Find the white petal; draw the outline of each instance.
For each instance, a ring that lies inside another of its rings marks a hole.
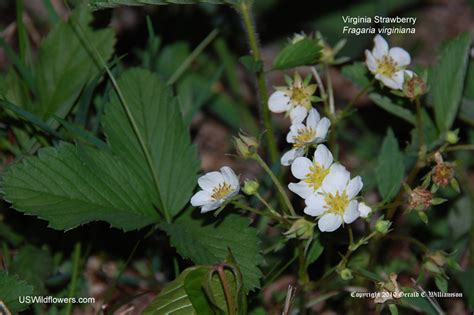
[[[285,166],[287,166],[291,165],[296,158],[304,155],[304,150],[295,148],[296,149],[292,149],[284,154],[283,155],[281,158],[281,164]]]
[[[333,194],[336,194],[336,192],[343,193],[347,186],[348,182],[350,178],[350,173],[346,170],[344,166],[336,163],[331,166],[330,171],[323,181],[322,186],[323,191]]]
[[[239,180],[237,176],[233,170],[229,167],[227,166],[225,166],[220,169],[224,179],[224,181],[228,183],[234,189],[236,189],[240,187]]]
[[[341,226],[342,222],[342,220],[341,216],[330,213],[327,213],[320,218],[318,222],[318,226],[322,233],[323,232],[330,232],[334,231]]]
[[[377,69],[377,63],[374,57],[370,51],[368,50],[365,51],[366,59],[366,64],[370,72],[375,73]]]
[[[313,161],[321,166],[325,169],[329,168],[333,161],[333,156],[331,152],[329,150],[324,144],[319,144],[321,145],[318,145],[315,151]]]
[[[404,70],[404,76],[409,76],[407,77],[411,78],[416,75],[415,72],[414,72],[410,70]]]
[[[309,128],[316,129],[317,125],[320,120],[320,115],[316,109],[312,108],[309,112],[306,122],[306,126]]]
[[[380,74],[376,74],[376,79],[381,80],[383,84],[389,88],[396,90],[398,90],[402,88],[403,82],[403,78],[401,83],[398,81],[394,80],[394,78],[392,77],[388,77]],[[402,73],[402,71],[399,72]]]
[[[215,171],[206,174],[202,176],[198,179],[198,185],[204,190],[210,192],[212,192],[213,188],[224,182],[224,178],[220,172]]]
[[[306,117],[308,113],[307,109],[305,107],[301,106],[297,106],[291,110],[290,114],[290,118],[293,124],[294,123],[301,123]]]
[[[212,198],[209,192],[201,190],[202,191],[200,191],[193,195],[190,201],[193,206],[196,207],[204,205],[213,202]]]
[[[275,91],[270,97],[268,101],[269,110],[275,113],[280,113],[285,112],[290,108],[289,104],[290,100],[289,96],[284,92],[282,91]]]
[[[359,193],[363,186],[363,184],[362,180],[360,176],[357,176],[352,179],[349,182],[346,189],[346,192],[348,196],[349,200],[352,199]]]
[[[358,210],[361,218],[367,218],[372,211],[372,209],[363,202],[359,202],[361,203],[358,203]]]
[[[387,42],[382,36],[378,35],[376,35],[374,39],[374,43],[375,45],[373,49],[372,53],[375,59],[382,59],[383,56],[388,54],[389,48],[389,46]]]
[[[290,130],[288,134],[287,133],[286,141],[289,143],[293,143],[295,142],[294,138],[298,136],[298,130],[305,129],[305,125],[301,123],[295,123],[290,126]]]
[[[351,200],[345,210],[343,217],[345,223],[349,224],[356,220],[359,216],[358,207],[358,202],[355,200]]]
[[[298,183],[290,183],[288,186],[289,190],[293,192],[302,198],[305,199],[313,193],[313,189],[310,187],[304,182],[300,182]]]
[[[201,213],[204,213],[217,209],[223,204],[224,200],[220,200],[213,202],[209,204],[203,205],[201,208]]]
[[[411,58],[408,52],[403,49],[399,47],[394,47],[389,50],[389,54],[392,58],[397,64],[398,67],[405,67],[410,64],[411,60]]]
[[[329,128],[331,124],[330,120],[327,118],[325,117],[321,119],[317,125],[316,129],[316,133],[317,137],[321,139],[325,139]]]
[[[326,203],[323,196],[319,194],[310,194],[305,200],[306,207],[303,212],[311,216],[319,216],[323,214],[326,210]]]
[[[297,157],[292,164],[291,169],[293,175],[300,180],[306,178],[306,174],[310,173],[310,167],[314,164],[308,158],[304,157]]]

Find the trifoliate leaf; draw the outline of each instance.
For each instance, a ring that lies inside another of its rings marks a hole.
[[[19,299],[20,297],[29,296],[33,294],[33,287],[24,281],[19,279],[17,275],[7,275],[4,271],[0,271],[0,301],[2,301],[11,313],[16,313],[24,310],[28,308],[28,303],[20,303]]]
[[[458,109],[463,93],[464,84],[468,63],[469,50],[471,43],[471,33],[464,33],[446,43],[445,44],[439,56],[439,61],[433,70],[430,79],[430,90],[434,105],[435,116],[436,124],[441,131],[446,131],[450,129],[457,114]]]
[[[40,150],[37,157],[30,157],[8,167],[2,179],[1,187],[7,201],[11,202],[18,211],[37,216],[49,221],[51,227],[57,229],[69,229],[94,220],[103,220],[109,222],[112,226],[126,230],[136,229],[158,221],[159,217],[144,189],[124,163],[107,152],[88,147],[76,147],[70,144],[62,144],[57,148],[45,148]]]
[[[118,80],[118,84],[137,129],[139,135],[136,134],[132,124],[116,92],[112,91],[111,100],[105,107],[104,130],[109,144],[113,153],[120,157],[137,179],[140,186],[145,188],[156,206],[172,215],[180,211],[189,200],[196,183],[199,162],[195,148],[191,143],[189,132],[182,118],[177,98],[173,96],[171,89],[156,75],[146,70],[140,69],[134,69],[124,72]],[[151,166],[147,160],[144,149],[146,150],[151,160]],[[144,148],[140,142],[139,137],[143,140]]]
[[[379,191],[384,201],[390,201],[398,192],[401,186],[405,171],[405,167],[403,161],[403,154],[400,152],[398,143],[393,131],[389,129],[383,143],[378,159],[376,170],[376,178]]]
[[[243,276],[244,290],[248,291],[259,287],[259,280],[262,275],[258,265],[262,263],[263,258],[260,254],[259,246],[260,242],[257,236],[257,232],[253,227],[249,227],[250,222],[249,219],[236,215],[227,215],[223,220],[213,223],[207,222],[201,218],[193,218],[190,211],[188,211],[171,224],[165,224],[160,227],[170,236],[171,243],[183,257],[191,259],[195,264],[213,264],[224,260],[228,254],[228,250],[231,251]]]
[[[303,38],[295,43],[291,43],[282,49],[275,59],[273,63],[273,69],[285,69],[292,68],[305,65],[313,65],[317,63],[320,57],[322,48],[318,40],[307,38]]]

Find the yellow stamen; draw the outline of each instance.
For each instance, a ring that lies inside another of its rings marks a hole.
[[[349,202],[348,195],[347,197],[346,191],[344,191],[341,196],[338,191],[337,193],[336,191],[336,195],[334,195],[330,193],[326,194],[324,199],[327,205],[328,211],[332,212],[332,213],[340,215],[344,215],[344,212]]]
[[[377,61],[378,65],[377,66],[377,72],[383,76],[392,77],[393,75],[397,70],[397,64],[393,59],[393,58],[387,55],[384,55],[382,59]]]
[[[299,129],[297,132],[298,134],[292,138],[295,142],[292,147],[299,148],[303,147],[307,144],[313,141],[316,137],[316,130],[310,127]]]
[[[329,169],[325,169],[321,167],[318,163],[314,163],[310,168],[310,173],[306,174],[306,178],[304,181],[315,191],[320,188],[324,179],[329,172]]]
[[[231,185],[225,182],[224,182],[213,188],[213,192],[211,196],[214,200],[219,200],[227,196],[232,190]]]

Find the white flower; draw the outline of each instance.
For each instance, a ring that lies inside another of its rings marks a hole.
[[[293,149],[292,149],[284,154],[281,159],[281,164],[285,166],[292,164],[295,159],[304,155],[306,148],[311,145],[323,142],[325,139],[331,123],[329,119],[325,118],[320,119],[320,115],[316,109],[312,108],[309,112],[309,114],[306,120],[306,125],[300,122],[295,123],[291,125],[289,133],[287,135],[287,142],[293,144]]]
[[[317,88],[317,85],[313,84],[305,84],[299,74],[295,73],[294,79],[289,86],[283,87],[276,87],[276,91],[269,97],[268,104],[270,110],[275,113],[281,113],[285,112],[289,114],[292,122],[302,122],[306,117],[311,107],[311,99]]]
[[[203,213],[217,209],[227,200],[234,196],[239,192],[240,186],[238,177],[230,167],[225,166],[220,169],[220,172],[216,171],[205,174],[198,179],[198,184],[202,190],[196,193],[191,199],[191,204],[196,207],[201,207],[201,213]]]
[[[307,206],[304,211],[307,215],[319,217],[318,226],[322,232],[331,232],[337,229],[344,222],[348,224],[354,222],[359,216],[358,201],[353,198],[359,193],[363,186],[360,176],[350,179],[350,173],[341,164],[333,164],[330,169],[330,172],[323,181],[321,189],[317,194],[310,195],[305,201]]]
[[[301,180],[299,183],[290,183],[288,186],[290,190],[305,199],[309,197],[312,194],[316,193],[321,187],[323,181],[328,174],[333,161],[333,157],[331,153],[325,145],[321,144],[317,146],[314,154],[313,161],[305,157],[299,157],[295,159],[291,167],[291,171],[295,177]]]
[[[366,59],[366,63],[369,70],[374,74],[376,79],[381,81],[386,86],[392,89],[399,90],[403,89],[404,76],[406,71],[405,68],[411,63],[411,57],[404,49],[397,47],[389,48],[387,41],[382,36],[378,35],[374,39],[375,44],[371,53],[369,50],[365,50]]]
[[[371,214],[372,210],[372,209],[363,202],[360,202],[358,205],[358,210],[361,218],[366,218]]]

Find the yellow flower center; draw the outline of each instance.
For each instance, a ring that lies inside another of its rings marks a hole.
[[[213,189],[211,197],[215,200],[219,200],[227,196],[232,190],[231,185],[225,182],[224,182],[213,188]]]
[[[302,104],[306,102],[309,96],[304,87],[302,86],[296,86],[291,89],[291,99],[292,103],[297,104]]]
[[[314,163],[310,168],[310,173],[306,174],[306,178],[304,181],[315,191],[320,188],[324,179],[329,172],[329,169],[325,169],[321,167],[318,163]]]
[[[377,68],[377,72],[383,76],[392,77],[393,75],[397,70],[397,64],[393,59],[393,58],[387,55],[384,55],[382,59],[377,61],[378,64]]]
[[[296,132],[299,133],[295,136],[293,138],[295,142],[292,147],[299,148],[304,147],[304,145],[313,141],[316,136],[316,130],[310,127],[300,129]]]
[[[334,195],[330,193],[326,194],[324,198],[327,205],[328,211],[342,216],[349,202],[348,196],[347,195],[345,191],[340,195],[338,191],[335,195]]]

